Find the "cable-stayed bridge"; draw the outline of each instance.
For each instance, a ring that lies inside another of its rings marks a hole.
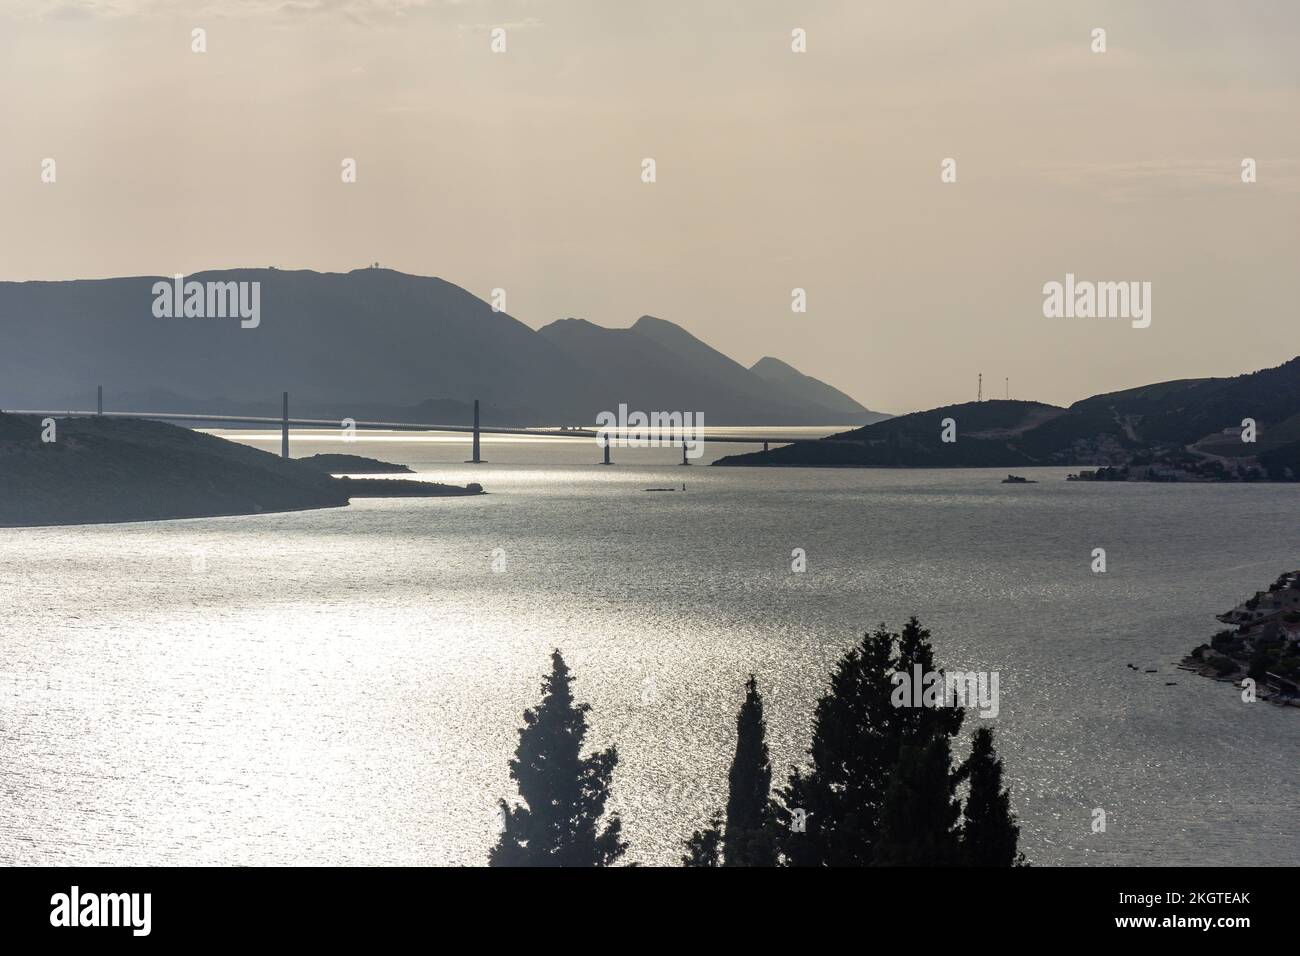
[[[677,432],[636,428],[510,427],[481,425],[479,418],[479,401],[475,399],[473,424],[424,423],[292,418],[289,414],[289,394],[283,393],[282,413],[279,417],[157,411],[103,411],[103,387],[100,387],[97,410],[0,409],[4,413],[58,418],[83,417],[125,418],[170,421],[195,425],[210,424],[279,426],[281,430],[281,457],[289,458],[289,429],[347,429],[465,433],[472,435],[473,463],[481,463],[480,436],[484,434],[522,435],[557,438],[594,440],[603,450],[604,464],[611,464],[610,446],[625,443],[631,445],[652,443],[661,447],[682,445],[683,463],[687,463],[687,444],[718,443],[762,444],[765,451],[773,444],[790,444],[803,441],[826,440],[799,436],[713,434],[687,429]]]

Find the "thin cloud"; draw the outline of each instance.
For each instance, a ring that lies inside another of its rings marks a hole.
[[[532,17],[521,20],[506,22],[467,24],[458,24],[458,30],[465,32],[485,32],[497,28],[503,28],[507,30],[522,30],[538,28],[543,25],[540,19]]]
[[[363,22],[390,17],[399,17],[422,10],[440,8],[461,8],[476,0],[219,0],[82,0],[34,0],[26,5],[26,10],[10,10],[20,18],[39,20],[79,20],[195,16],[231,19],[291,19],[309,17],[334,17]]]
[[[1208,189],[1227,189],[1241,186],[1242,157],[1225,157],[1217,160],[1161,159],[1100,164],[1094,163],[1058,163],[1039,167],[1040,174],[1059,185],[1092,191],[1114,202],[1133,202],[1168,198],[1195,193],[1202,194]],[[1258,184],[1300,193],[1300,159],[1254,157],[1257,163]]]

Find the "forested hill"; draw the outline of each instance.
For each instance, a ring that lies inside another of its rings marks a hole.
[[[1300,357],[1277,367],[1233,377],[1178,380],[1093,396],[1064,409],[1035,402],[993,400],[948,406],[902,416],[815,441],[720,459],[716,464],[731,465],[1011,467],[1033,465],[1128,464],[1137,461],[1176,464],[1203,463],[1217,459],[1256,459],[1272,478],[1283,478],[1300,439]],[[1243,422],[1254,422],[1254,442],[1242,441]],[[951,419],[950,441],[944,441],[944,419]]]

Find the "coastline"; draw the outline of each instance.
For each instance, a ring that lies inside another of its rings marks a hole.
[[[196,521],[217,518],[227,518],[268,516],[347,507],[348,503],[338,504],[284,508],[262,511],[237,511],[207,514],[185,514],[172,516],[93,520],[83,521],[46,522],[26,524],[0,523],[0,529],[11,530],[32,530],[46,528],[95,527],[109,525],[132,525],[179,521]]]
[[[1236,627],[1218,632],[1209,642],[1198,646],[1179,662],[1178,668],[1220,682],[1230,683],[1242,690],[1242,701],[1265,700],[1280,706],[1300,707],[1300,570],[1282,573],[1266,591],[1259,591],[1232,609],[1215,616],[1222,622]]]

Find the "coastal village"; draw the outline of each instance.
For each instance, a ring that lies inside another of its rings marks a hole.
[[[1160,460],[1153,460],[1145,455],[1140,455],[1131,463],[1085,470],[1066,477],[1066,481],[1269,481],[1269,472],[1260,467],[1256,458],[1196,458],[1189,454],[1170,456]]]
[[[1248,678],[1254,681],[1257,696],[1279,704],[1300,707],[1300,570],[1283,573],[1266,591],[1260,592],[1216,618],[1231,627],[1216,634],[1209,643],[1196,648],[1182,663],[1182,668],[1205,676],[1239,685]]]
[[[1215,458],[1204,460],[1187,459],[1166,462],[1107,466],[1092,470],[1082,470],[1066,477],[1071,481],[1117,481],[1186,482],[1264,481],[1269,479],[1268,473],[1252,458],[1239,459]]]
[[[1294,469],[1287,467],[1287,461],[1274,461],[1266,454],[1266,461],[1261,461],[1258,455],[1242,455],[1239,450],[1254,446],[1254,432],[1244,433],[1241,427],[1228,427],[1188,445],[1159,444],[1131,455],[1115,445],[1094,450],[1105,464],[1101,467],[1068,475],[1068,481],[1199,482],[1242,482],[1297,479]]]

